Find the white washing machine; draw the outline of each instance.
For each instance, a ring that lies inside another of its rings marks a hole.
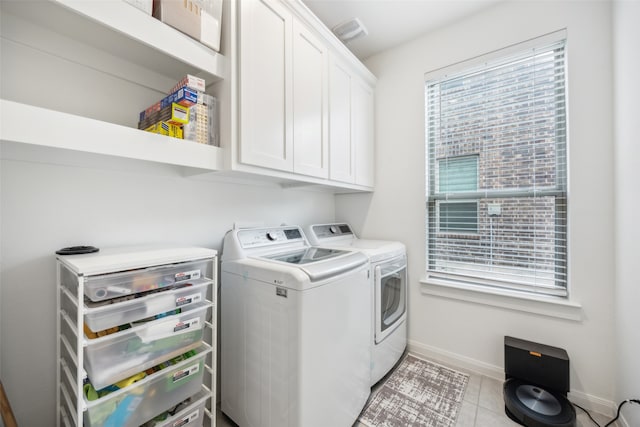
[[[370,307],[372,303],[367,291],[370,286],[368,258],[362,254],[349,251],[310,247],[299,226],[266,228],[233,229],[225,236],[221,262],[221,410],[240,426],[299,427],[351,427],[356,420],[370,395],[369,370],[371,359],[369,337],[371,328]]]
[[[361,239],[357,238],[348,224],[342,223],[320,224],[311,225],[305,228],[306,237],[312,245],[325,248],[346,249],[363,253],[370,259],[373,282],[373,302],[372,323],[373,327],[370,340],[372,352],[371,377],[371,386],[376,383],[389,372],[399,360],[406,349],[407,341],[406,311],[407,305],[407,262],[405,245],[399,242]]]

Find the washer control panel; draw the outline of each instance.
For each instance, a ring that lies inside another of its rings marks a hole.
[[[302,233],[299,227],[287,227],[285,228],[249,229],[238,231],[238,238],[242,247],[245,248],[252,248],[271,245],[275,245],[300,241],[304,241]]]
[[[312,228],[315,235],[319,239],[333,237],[337,236],[354,235],[348,224],[325,224],[323,225],[316,225]]]

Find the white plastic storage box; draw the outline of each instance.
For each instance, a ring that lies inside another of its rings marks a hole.
[[[197,261],[172,264],[100,275],[87,276],[85,280],[85,293],[88,298],[95,302],[154,290],[178,285],[202,278],[206,273],[210,260],[199,260]]]
[[[154,17],[184,33],[217,51],[220,51],[221,18],[222,18],[222,0],[157,0],[153,12]]]
[[[210,279],[198,279],[184,284],[180,287],[165,290],[115,304],[106,301],[94,303],[85,301],[85,323],[91,331],[97,332],[121,325],[133,322],[179,308],[186,309],[191,305],[206,301],[207,288],[212,284]]]
[[[203,328],[210,303],[202,303],[194,306],[191,310],[165,317],[108,335],[93,339],[85,338],[86,346],[84,352],[85,369],[95,389],[98,390],[158,364],[163,361],[183,353],[200,345],[203,337]]]
[[[172,415],[170,416],[166,413],[158,417],[154,417],[154,420],[142,426],[143,427],[198,427],[203,425],[205,415],[206,401],[210,395],[203,390],[196,395],[190,398],[183,408],[184,404],[181,404],[179,409]]]
[[[114,426],[123,427],[137,427],[176,405],[200,391],[203,377],[205,356],[212,350],[206,348],[202,353],[187,359],[175,365],[156,372],[129,386],[92,401],[86,401],[87,409],[84,414],[84,425],[90,427]]]
[[[144,12],[148,15],[152,15],[153,0],[123,0],[126,2],[130,4],[140,10]]]

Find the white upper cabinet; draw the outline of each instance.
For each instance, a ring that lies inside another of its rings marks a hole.
[[[239,55],[238,91],[239,95],[238,155],[236,169],[286,179],[358,190],[372,190],[374,180],[373,147],[373,87],[376,78],[305,8],[295,1],[270,0],[239,0],[239,35],[237,39]]]
[[[240,40],[240,80],[239,84],[240,102],[240,163],[321,178],[328,178],[327,91],[327,48],[313,32],[294,18],[292,12],[277,1],[269,0],[241,1]]]
[[[308,29],[295,19],[293,23],[293,132],[294,168],[295,173],[323,178],[328,177],[328,114],[328,77],[328,52],[326,46]]]
[[[330,63],[329,128],[330,154],[330,173],[329,178],[338,182],[355,183],[355,145],[352,137],[351,124],[351,113],[352,97],[351,93],[352,79],[349,69],[333,57]]]
[[[355,147],[355,184],[370,187],[374,187],[374,98],[373,89],[365,83],[359,79],[354,79],[352,87],[352,135]]]
[[[352,71],[350,67],[332,57],[330,68],[330,121],[329,125],[330,145],[330,179],[337,181],[368,187],[374,187],[374,107],[373,88]]]
[[[241,163],[286,171],[293,171],[293,133],[292,118],[293,114],[292,83],[292,13],[278,1],[267,0],[240,1],[240,72],[239,99],[240,115],[239,150]]]

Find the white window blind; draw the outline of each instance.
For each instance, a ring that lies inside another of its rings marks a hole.
[[[430,277],[469,284],[500,287],[550,295],[566,296],[567,291],[567,184],[565,66],[565,45],[564,41],[538,47],[485,63],[481,66],[426,82],[427,188],[427,272]]]

